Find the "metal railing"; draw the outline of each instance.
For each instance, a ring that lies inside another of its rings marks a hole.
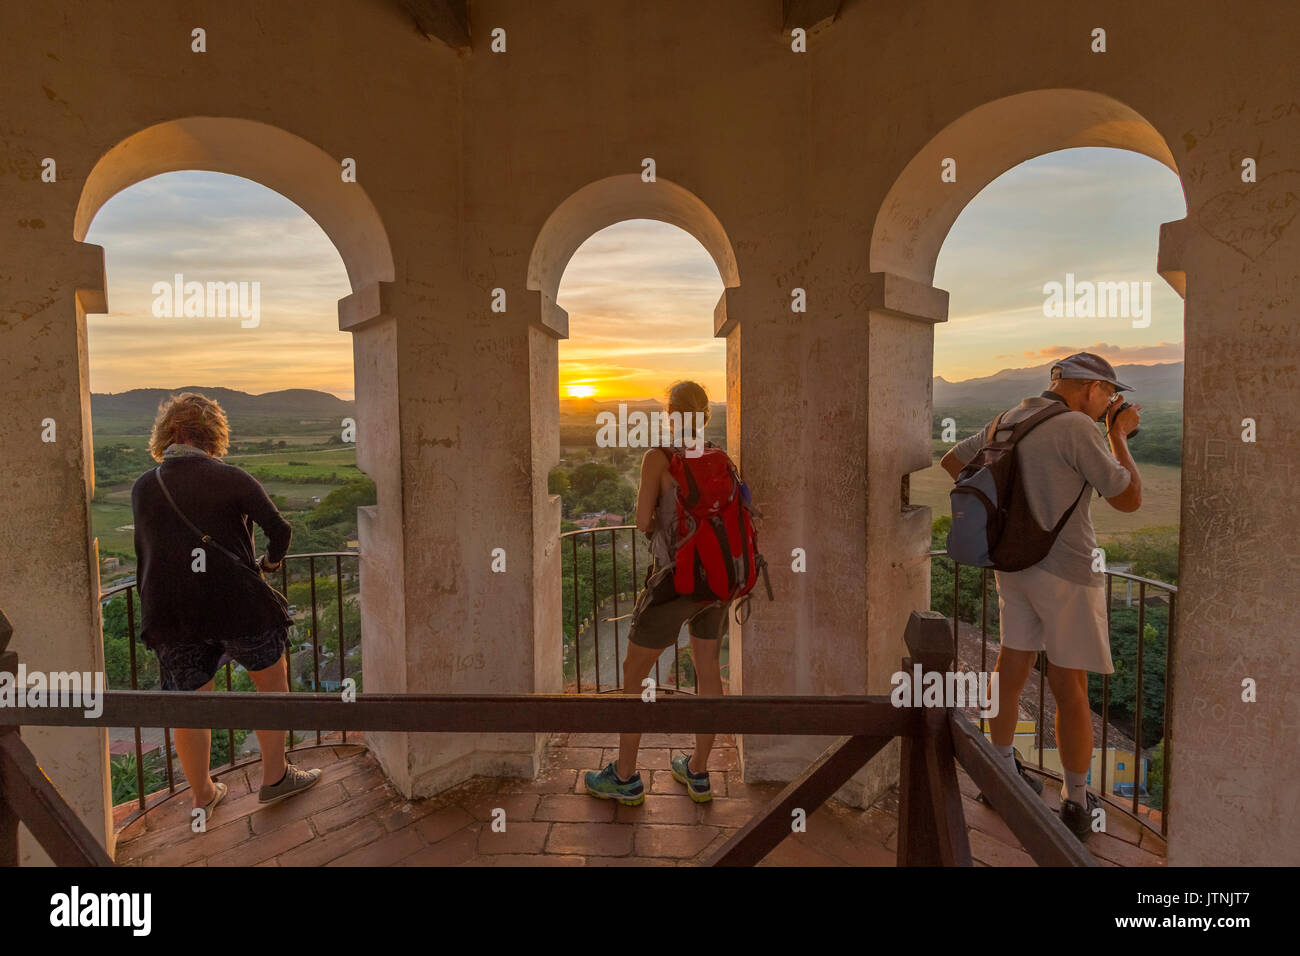
[[[348,635],[345,629],[343,559],[359,559],[359,553],[354,550],[286,555],[279,572],[280,590],[287,596],[289,592],[291,562],[306,562],[310,591],[310,628],[312,659],[312,690],[321,689],[320,653],[321,649],[317,594],[317,562],[333,559],[333,572],[336,594],[335,606],[338,641],[338,678],[340,685],[347,679],[347,660],[349,648],[359,647],[360,634]],[[134,728],[134,748],[137,794],[137,809],[118,823],[123,827],[173,795],[188,788],[188,782],[179,782],[174,764],[170,725],[162,727],[167,786],[165,792],[159,791],[156,799],[148,802],[145,781],[145,754],[142,738],[142,725]],[[140,690],[140,656],[153,653],[147,647],[139,646],[136,608],[139,597],[136,580],[132,578],[107,589],[100,594],[101,608],[119,596],[125,596],[129,655],[130,691]],[[228,762],[212,769],[213,773],[224,772],[255,763],[261,759],[260,754],[241,760],[236,759],[235,730],[229,727],[226,731]],[[288,736],[290,753],[322,745],[322,730],[315,729],[315,743],[294,742],[294,729],[289,729]],[[225,690],[231,693],[233,674],[231,662],[224,665]],[[293,688],[292,649],[289,655],[289,687]],[[348,740],[344,729],[341,741]]]
[[[576,693],[584,693],[583,670],[584,631],[590,630],[594,674],[586,689],[600,693],[616,693],[621,690],[620,667],[620,624],[631,617],[630,610],[643,583],[639,579],[639,564],[649,567],[650,560],[648,548],[634,524],[574,530],[560,534],[562,570],[565,593],[572,595],[571,623],[572,637],[566,632],[562,641],[562,655],[572,653]],[[698,676],[692,663],[688,682],[682,684],[682,646],[675,642],[673,652],[672,683],[665,683],[661,674],[661,659],[656,659],[654,673],[656,688],[663,693],[697,694]],[[602,652],[602,609],[612,604],[612,616],[603,620],[613,625],[613,680],[607,682],[601,675]],[[589,557],[584,564],[590,571],[590,616],[585,627],[579,592],[579,551],[586,551]],[[631,576],[626,586],[620,576],[619,553],[630,551]],[[603,580],[598,555],[607,551],[610,555],[608,574]],[[622,602],[627,604],[629,613],[620,615],[621,594],[631,595]],[[627,541],[620,547],[620,532],[626,532]],[[645,555],[644,562],[639,561],[639,550]],[[597,542],[607,534],[608,542]],[[565,555],[565,541],[570,544]]]
[[[1138,585],[1136,641],[1136,677],[1133,737],[1135,762],[1131,800],[1126,805],[1115,799],[1107,789],[1111,691],[1111,675],[1102,675],[1101,748],[1100,784],[1097,791],[1101,799],[1163,838],[1168,835],[1169,777],[1172,744],[1169,717],[1172,713],[1174,631],[1177,585],[1110,569],[1105,571],[1107,627],[1110,632],[1114,580],[1118,578]],[[1143,756],[1142,721],[1144,703],[1144,635],[1148,587],[1168,594],[1168,613],[1166,633],[1163,714],[1163,756],[1161,774],[1160,826],[1151,825],[1149,814],[1140,813],[1139,803]],[[1061,775],[1043,766],[1044,712],[1047,665],[1045,652],[1039,652],[1037,668],[1039,674],[1036,728],[1037,772],[1059,782]],[[953,564],[953,590],[950,611],[954,658],[959,659],[960,590],[962,566],[950,558],[945,550],[929,550],[929,558],[943,557]],[[988,670],[989,611],[988,607],[990,568],[965,567],[980,572],[980,599],[981,673]],[[980,731],[985,730],[985,721],[980,719]]]

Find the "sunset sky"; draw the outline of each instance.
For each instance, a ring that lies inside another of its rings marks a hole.
[[[336,301],[350,291],[341,259],[325,234],[303,211],[279,194],[246,180],[214,173],[184,172],[162,175],[122,191],[102,207],[85,240],[106,247],[109,314],[88,317],[91,390],[115,393],[137,387],[222,386],[258,393],[285,388],[317,388],[350,399],[353,394],[351,335],[337,331]],[[1182,359],[1182,302],[1154,270],[1160,224],[1186,214],[1177,177],[1150,158],[1110,149],[1076,149],[1041,156],[1006,173],[983,191],[958,218],[939,256],[934,283],[950,292],[950,320],[936,327],[934,372],[954,381],[1036,364],[1083,348],[1101,352],[1115,363],[1172,361]],[[572,386],[594,388],[597,399],[662,397],[664,387],[676,378],[694,378],[718,401],[724,397],[725,346],[712,336],[712,312],[723,285],[709,255],[691,236],[668,224],[634,219],[593,235],[574,255],[560,285],[559,302],[570,314],[570,338],[559,343],[561,395]],[[1044,318],[1042,286],[1047,281],[1064,282],[1067,271],[1084,280],[1151,282],[1151,327],[1136,330],[1126,318]],[[154,282],[171,282],[178,271],[186,280],[260,282],[260,324],[242,329],[239,318],[178,318],[153,316]]]

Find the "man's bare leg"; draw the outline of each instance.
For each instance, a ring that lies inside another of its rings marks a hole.
[[[1087,671],[1048,666],[1048,679],[1056,704],[1055,728],[1059,754],[1063,768],[1070,773],[1086,776],[1091,766],[1093,746],[1093,729],[1087,691]]]
[[[1004,747],[1012,745],[1019,714],[1019,699],[1025,683],[1037,657],[1037,652],[1013,649],[1003,646],[1000,651],[994,671],[998,674],[998,714],[988,719],[990,734],[993,744]]]
[[[701,639],[692,634],[690,638],[690,643],[697,684],[697,696],[722,696],[722,683],[720,671],[720,639]],[[695,774],[707,770],[709,756],[715,739],[715,734],[697,734],[695,748],[687,768]]]
[[[664,649],[651,649],[629,642],[623,668],[623,688],[626,695],[640,696],[642,692],[642,680],[650,674],[652,668]],[[628,780],[636,771],[636,762],[641,733],[621,733],[619,740],[619,755],[615,770],[621,780]]]

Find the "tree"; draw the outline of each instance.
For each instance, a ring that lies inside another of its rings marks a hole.
[[[562,496],[570,489],[570,481],[567,472],[562,469],[557,467],[550,472],[548,476],[548,493]]]
[[[1137,674],[1137,608],[1112,607],[1110,621],[1111,649],[1114,671],[1110,678],[1109,719],[1131,735],[1135,729]],[[1151,747],[1164,736],[1164,707],[1166,664],[1166,641],[1168,630],[1168,607],[1153,606],[1146,609],[1143,636],[1142,676],[1143,680],[1142,737],[1139,747]],[[1089,697],[1094,711],[1101,713],[1104,692],[1102,675],[1088,674]]]
[[[1133,573],[1176,584],[1178,578],[1179,531],[1177,526],[1144,527],[1126,536],[1114,538],[1106,543],[1106,559],[1109,564],[1128,562],[1133,563]]]
[[[1148,793],[1147,805],[1156,808],[1163,807],[1163,789],[1164,751],[1165,743],[1163,737],[1152,751],[1148,768],[1146,784]]]
[[[104,604],[102,611],[103,626],[102,630],[105,652],[105,678],[110,689],[131,689],[130,662],[130,640],[127,624],[127,596],[125,591]],[[144,690],[158,688],[160,681],[157,658],[137,637],[136,645],[137,679],[138,688]],[[141,606],[137,596],[135,600],[137,635],[141,626]]]
[[[313,509],[307,520],[308,527],[319,528],[343,522],[355,525],[357,508],[375,504],[377,500],[377,492],[373,481],[367,477],[352,480],[333,490]]]
[[[593,462],[588,462],[575,469],[570,476],[570,486],[576,497],[584,499],[591,495],[602,481],[609,480],[618,482],[620,478],[618,470],[610,466]]]
[[[606,511],[626,515],[635,508],[635,492],[623,481],[616,479],[604,479],[583,500],[583,510],[590,512]]]
[[[983,579],[982,569],[965,565],[961,570],[957,616],[959,620],[979,627],[985,605],[981,590]],[[931,609],[947,616],[953,616],[954,565],[950,559],[937,557],[931,561]],[[989,635],[996,637],[1000,634],[998,605],[993,578],[989,573],[987,605]],[[943,550],[946,546],[946,537],[951,525],[951,517],[943,516],[933,522],[931,550]]]

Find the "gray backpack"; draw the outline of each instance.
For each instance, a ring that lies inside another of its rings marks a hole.
[[[1039,424],[1071,409],[1063,403],[1055,401],[1051,406],[1012,426],[1010,437],[1000,441],[996,440],[1005,412],[992,423],[987,434],[984,447],[960,472],[951,493],[952,523],[947,540],[947,552],[957,564],[991,568],[1006,572],[1019,571],[1038,563],[1047,555],[1060,532],[1081,500],[1087,487],[1086,480],[1075,501],[1051,530],[1041,528],[1031,514],[1018,474],[1015,445]]]

